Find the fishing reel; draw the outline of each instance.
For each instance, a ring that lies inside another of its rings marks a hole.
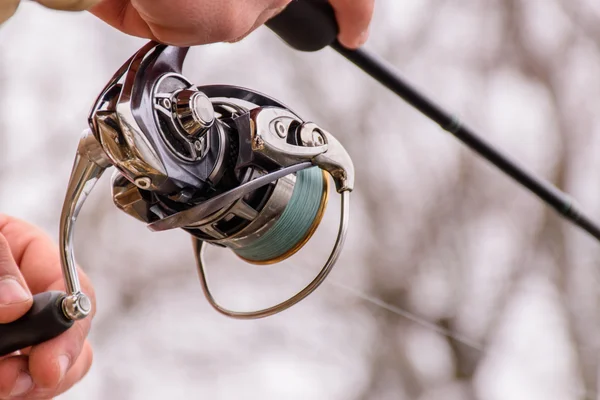
[[[119,209],[147,225],[153,232],[180,228],[192,235],[201,285],[210,304],[222,314],[240,319],[260,318],[280,312],[301,301],[319,286],[335,264],[345,240],[348,222],[349,194],[354,184],[354,168],[349,156],[337,139],[318,125],[305,121],[279,101],[249,89],[222,85],[196,86],[180,73],[188,49],[150,42],[124,64],[101,92],[89,116],[89,128],[81,138],[61,217],[60,240],[64,272],[68,293],[63,305],[66,316],[74,321],[89,314],[89,302],[79,287],[73,252],[73,228],[83,202],[105,170],[113,165],[112,198]],[[307,243],[321,222],[329,197],[329,176],[341,198],[341,221],[337,239],[329,258],[319,274],[308,286],[290,299],[267,309],[249,312],[236,312],[221,307],[212,296],[207,281],[203,256],[207,244],[229,249],[245,262],[261,265],[278,263],[292,256]]]

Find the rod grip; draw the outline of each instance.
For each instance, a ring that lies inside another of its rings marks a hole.
[[[0,357],[8,355],[18,350],[43,343],[56,337],[68,330],[73,325],[74,321],[67,319],[64,314],[62,308],[62,302],[66,295],[65,293],[56,291],[39,293],[33,297],[33,305],[29,311],[21,318],[11,323],[5,324],[0,324]]]
[[[289,45],[299,51],[312,52],[320,50],[330,45],[335,42],[339,31],[334,10],[327,0],[294,0],[287,6],[285,10],[270,20],[265,24]]]

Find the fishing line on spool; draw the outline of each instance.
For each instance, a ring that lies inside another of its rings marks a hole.
[[[324,214],[328,199],[328,178],[320,168],[314,167],[296,173],[296,179],[292,196],[284,211],[273,227],[269,230],[258,240],[246,247],[233,251],[241,258],[254,264],[273,264],[281,261],[293,255],[298,251],[309,241],[316,230]]]

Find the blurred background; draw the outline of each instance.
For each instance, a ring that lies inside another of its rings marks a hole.
[[[95,348],[95,364],[84,381],[59,399],[285,399],[550,400],[598,398],[599,356],[599,245],[563,221],[539,201],[330,50],[312,54],[294,53],[264,27],[240,43],[204,46],[192,49],[183,72],[195,83],[241,85],[267,93],[334,133],[352,154],[357,172],[348,243],[332,275],[314,295],[285,313],[258,321],[233,321],[210,309],[198,283],[189,237],[183,232],[154,233],[113,206],[106,175],[82,210],[76,231],[76,257],[96,285],[99,309],[90,335]],[[600,216],[600,73],[600,4],[592,0],[378,0],[369,47],[394,64],[415,84],[506,151],[569,193],[592,215]],[[88,15],[52,12],[28,2],[0,30],[0,211],[37,223],[57,240],[58,219],[77,144],[93,101],[109,78],[145,41],[123,35]],[[335,237],[339,207],[335,193],[316,237],[295,258],[273,267],[248,266],[224,249],[209,248],[210,279],[219,300],[228,306],[247,310],[281,301],[307,283],[325,260]]]

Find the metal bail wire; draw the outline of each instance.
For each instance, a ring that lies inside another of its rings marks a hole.
[[[232,318],[246,320],[264,318],[281,312],[295,305],[304,299],[319,287],[329,274],[338,259],[346,239],[349,217],[349,203],[350,191],[341,191],[340,196],[341,202],[340,223],[336,241],[327,261],[316,277],[310,283],[294,296],[274,306],[257,311],[243,312],[229,310],[217,303],[208,286],[204,258],[204,254],[206,247],[204,241],[194,238],[193,243],[195,256],[201,285],[204,293],[209,303],[215,310],[224,315]]]

